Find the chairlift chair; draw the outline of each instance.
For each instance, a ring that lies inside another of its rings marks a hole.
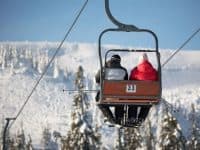
[[[100,99],[98,103],[99,108],[100,108],[105,116],[108,117],[110,122],[116,124],[115,120],[111,119],[102,108],[106,107],[117,106],[122,106],[125,108],[124,113],[124,117],[120,125],[125,127],[130,126],[135,126],[135,124],[130,124],[127,115],[127,110],[128,106],[150,106],[155,105],[159,103],[161,99],[162,89],[161,74],[161,70],[160,55],[158,47],[158,39],[155,33],[150,30],[146,29],[139,29],[133,25],[129,25],[123,24],[117,21],[111,14],[109,8],[108,0],[105,0],[106,12],[111,21],[119,27],[117,28],[110,28],[103,30],[99,36],[98,45],[98,49],[100,65],[100,96],[99,94]],[[106,62],[107,57],[109,52],[123,52],[127,53],[131,52],[133,53],[142,52],[155,53],[156,58],[157,62],[158,80],[156,81],[142,81],[130,80],[132,81],[126,80],[106,80],[103,75],[106,69],[104,66],[103,62]],[[151,50],[141,49],[110,49],[105,53],[105,57],[102,56],[102,46],[101,42],[104,34],[109,32],[137,32],[148,33],[152,35],[155,41],[155,49]]]
[[[99,58],[101,66],[100,81],[100,99],[98,103],[99,108],[117,106],[122,106],[125,108],[124,113],[124,118],[120,125],[125,126],[135,126],[135,124],[130,124],[130,121],[128,120],[128,116],[127,112],[128,106],[132,105],[139,106],[150,106],[158,104],[160,102],[162,90],[161,77],[161,73],[160,54],[158,50],[159,49],[151,50],[146,50],[142,49],[138,50],[118,49],[112,49],[107,51],[105,55],[104,62],[106,62],[106,58],[109,52],[124,52],[128,53],[130,52],[134,53],[139,52],[147,52],[156,53],[157,65],[158,79],[157,81],[153,81],[123,80],[111,80],[105,79],[104,75],[107,68],[103,66],[107,66],[106,65],[102,65],[103,60],[102,59],[101,52],[100,52],[102,49],[100,44],[99,55],[100,53]],[[115,120],[110,120],[110,122],[116,123]],[[104,115],[106,115],[109,119],[109,116],[104,112],[103,111]],[[129,124],[126,123],[129,122]]]

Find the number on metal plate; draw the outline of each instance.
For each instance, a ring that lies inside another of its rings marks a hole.
[[[129,93],[135,93],[136,91],[136,85],[134,84],[127,84],[126,87],[126,92]]]

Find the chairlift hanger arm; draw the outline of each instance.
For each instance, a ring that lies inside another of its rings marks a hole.
[[[134,25],[130,25],[119,22],[112,14],[110,10],[109,4],[109,0],[105,0],[105,7],[106,13],[111,22],[116,25],[119,29],[119,31],[134,32],[148,32],[154,36],[156,43],[158,43],[158,40],[156,35],[153,31],[146,29],[140,29]],[[158,49],[158,44],[156,44],[156,49]],[[117,32],[117,29],[116,30]]]
[[[105,7],[106,13],[108,17],[111,21],[111,22],[117,26],[118,26],[118,28],[127,30],[127,31],[131,30],[132,32],[134,30],[135,31],[139,29],[135,26],[134,25],[130,25],[124,24],[120,22],[115,18],[114,17],[111,13],[109,5],[109,0],[105,0]]]

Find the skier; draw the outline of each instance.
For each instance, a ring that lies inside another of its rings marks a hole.
[[[127,70],[123,67],[121,65],[121,57],[119,55],[115,54],[114,56],[113,54],[109,62],[106,63],[105,70],[105,74],[103,74],[103,78],[107,80],[128,80],[128,75]],[[124,107],[122,106],[115,106],[115,119],[116,123],[120,123],[123,117],[124,111]],[[98,72],[96,76],[95,75],[96,81],[98,84],[100,81],[100,72]],[[97,92],[96,100],[99,99],[99,95]],[[109,112],[111,111],[109,110],[108,110]]]
[[[135,80],[156,81],[158,78],[158,74],[156,70],[149,61],[148,57],[146,53],[143,53],[142,56],[140,56],[138,65],[131,70],[131,74],[130,75],[129,80]],[[135,121],[139,121],[138,123],[141,123],[139,122],[144,121],[147,116],[151,106],[141,106],[140,112],[141,113],[137,114],[138,110],[138,106],[129,106],[128,114],[130,121],[137,123],[137,122]]]

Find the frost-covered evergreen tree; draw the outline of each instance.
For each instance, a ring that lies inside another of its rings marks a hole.
[[[7,141],[6,150],[8,149],[9,150],[31,150],[33,149],[31,137],[29,136],[30,139],[29,139],[28,143],[26,143],[26,139],[25,134],[23,128],[22,128],[16,135],[12,136],[9,135],[9,130],[7,133]],[[1,148],[1,144],[0,146]]]
[[[10,67],[14,67],[16,64],[18,60],[17,57],[17,53],[16,46],[12,46],[14,47],[11,47],[10,51],[9,49],[10,53],[9,55],[10,63],[9,62],[10,66]]]
[[[33,65],[39,73],[42,73],[43,71],[46,67],[48,63],[48,56],[46,52],[41,53],[41,51],[40,53],[38,49],[35,57],[37,57],[33,59],[32,62],[34,65]]]
[[[22,130],[17,133],[18,134],[13,137],[9,137],[8,144],[8,149],[11,150],[27,150],[26,147],[26,140],[24,132],[23,128]]]
[[[32,140],[30,135],[29,134],[29,139],[26,145],[26,150],[33,150]]]
[[[185,148],[185,138],[182,133],[181,129],[176,119],[169,113],[168,109],[167,108],[164,114],[162,123],[161,128],[161,132],[159,139],[160,139],[159,142],[160,148],[163,150],[180,150],[178,149],[184,150]]]
[[[13,45],[4,45],[4,46],[2,45],[0,49],[0,65],[1,69],[13,67],[17,64],[18,60],[17,49],[15,45],[11,46]]]
[[[142,146],[142,136],[141,136],[139,128],[125,128],[124,131],[124,145],[125,149],[129,150],[138,149],[136,148],[141,148]]]
[[[16,150],[17,149],[16,144],[14,140],[14,138],[10,139],[9,142],[8,149],[11,150]]]
[[[195,107],[193,103],[192,106],[192,117],[191,115],[192,123],[192,132],[191,139],[188,144],[188,148],[190,148],[192,150],[199,150],[200,148],[200,129],[196,126],[196,122]]]
[[[53,78],[57,78],[59,75],[59,71],[57,61],[57,59],[55,59],[53,65]]]
[[[89,106],[89,101],[87,95],[83,90],[85,86],[85,81],[83,68],[80,65],[76,74],[75,86],[78,91],[78,94],[74,96],[73,106],[73,110],[71,114],[71,118],[72,122],[71,124],[71,128],[68,133],[67,138],[63,141],[63,145],[62,149],[69,150],[73,149],[84,150],[89,150],[100,149],[100,143],[101,145],[100,139],[100,135],[92,126],[92,116],[90,112],[89,110],[88,112]]]
[[[118,135],[118,136],[115,143],[115,149],[118,150],[122,150],[124,146],[123,135],[124,132],[122,128],[118,128],[118,133],[117,131]]]
[[[44,149],[53,150],[58,150],[58,146],[56,142],[53,141],[52,136],[49,130],[49,128],[45,128],[42,135],[43,135],[42,140],[42,144],[44,148]]]
[[[141,148],[142,146],[142,137],[140,133],[139,128],[124,128],[122,129],[118,129],[118,138],[116,144],[115,149],[122,150],[134,150],[138,148]]]
[[[144,134],[145,138],[144,136],[146,147],[147,150],[155,150],[155,146],[156,142],[155,143],[155,138],[152,131],[151,121],[148,119],[146,126],[145,136]]]
[[[23,128],[22,131],[18,133],[17,138],[16,136],[16,140],[17,148],[21,150],[25,150],[26,145],[26,141],[25,136]]]
[[[42,142],[41,142],[44,147],[47,148],[48,148],[51,140],[51,133],[50,133],[48,128],[46,128],[43,130],[42,137]]]

